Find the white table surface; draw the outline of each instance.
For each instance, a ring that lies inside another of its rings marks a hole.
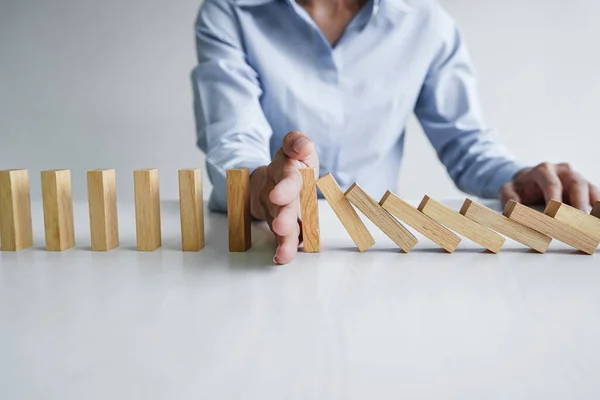
[[[580,254],[555,241],[546,255],[533,253],[509,240],[499,255],[488,253],[465,239],[452,256],[419,235],[420,243],[410,254],[401,254],[390,240],[373,227],[377,246],[360,254],[326,203],[320,203],[322,253],[300,254],[291,265],[272,266],[274,242],[262,224],[253,227],[253,247],[248,253],[230,254],[227,250],[227,223],[224,215],[207,214],[207,247],[199,253],[179,252],[179,216],[177,203],[163,203],[163,249],[148,254],[135,251],[133,206],[119,204],[121,248],[108,253],[90,252],[86,202],[75,203],[77,247],[64,253],[44,252],[42,204],[33,203],[35,247],[18,253],[0,252],[0,399],[304,399],[599,399],[600,391],[600,257]],[[462,202],[449,202],[457,210]]]

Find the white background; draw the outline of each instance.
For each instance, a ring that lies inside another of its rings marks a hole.
[[[75,197],[85,197],[85,170],[95,168],[117,168],[119,196],[123,201],[132,198],[132,169],[151,167],[160,167],[162,198],[177,198],[176,169],[204,165],[204,157],[195,145],[189,74],[194,65],[193,23],[200,1],[128,0],[0,0],[0,168],[29,168],[31,176],[32,197],[39,197],[39,169],[71,168]],[[600,140],[597,119],[600,96],[600,53],[598,49],[600,2],[593,0],[469,0],[446,0],[443,4],[459,22],[467,38],[479,75],[481,94],[487,119],[498,129],[502,139],[519,158],[528,162],[568,160],[597,184],[597,157]],[[423,135],[413,121],[408,133],[407,150],[399,187],[400,194],[407,198],[420,198],[425,193],[444,198],[458,194]]]

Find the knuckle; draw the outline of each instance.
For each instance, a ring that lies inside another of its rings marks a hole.
[[[564,170],[568,172],[573,172],[574,170],[574,169],[570,163],[562,163],[558,165],[560,166],[559,167]]]
[[[547,162],[543,162],[536,167],[537,170],[545,173],[549,172],[552,168],[552,166],[551,164]]]

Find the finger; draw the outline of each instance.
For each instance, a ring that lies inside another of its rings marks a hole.
[[[561,181],[558,176],[555,165],[547,163],[543,163],[531,171],[531,176],[535,183],[539,186],[543,193],[546,204],[551,200],[562,202],[562,192],[563,190]]]
[[[596,202],[600,201],[600,192],[596,186],[592,184],[589,184],[589,197],[590,205],[593,206],[597,203]]]
[[[557,173],[562,182],[565,194],[567,194],[570,205],[583,211],[586,211],[590,199],[589,184],[581,175],[572,168],[570,164],[564,163],[557,165]]]
[[[298,212],[296,203],[294,202],[280,208],[278,214],[273,221],[272,226],[273,232],[280,236],[284,236],[292,234],[297,229],[298,219]]]
[[[298,169],[291,167],[286,167],[283,173],[283,177],[274,187],[269,196],[271,202],[277,205],[283,206],[292,203],[299,195],[302,185],[302,177]]]
[[[282,149],[284,154],[291,159],[301,161],[308,167],[318,167],[318,160],[313,142],[308,136],[298,131],[290,131],[284,138],[282,144]]]
[[[299,227],[296,221],[295,229],[291,234],[284,236],[278,236],[278,240],[279,244],[274,257],[274,262],[278,264],[286,264],[292,261],[296,255],[298,250],[299,242]]]
[[[513,182],[509,182],[502,186],[502,187],[500,191],[500,200],[503,206],[507,204],[509,200],[513,200],[516,202],[521,203],[521,198],[519,194],[517,192],[515,186]]]

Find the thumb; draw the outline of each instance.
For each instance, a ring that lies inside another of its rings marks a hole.
[[[509,182],[502,186],[499,193],[500,195],[500,201],[504,207],[511,199],[518,203],[521,203],[521,199],[520,195],[516,192],[515,186],[513,182]]]
[[[291,131],[283,138],[282,149],[286,156],[291,159],[303,162],[308,167],[318,167],[318,159],[314,145],[311,139],[306,135],[298,131]]]

